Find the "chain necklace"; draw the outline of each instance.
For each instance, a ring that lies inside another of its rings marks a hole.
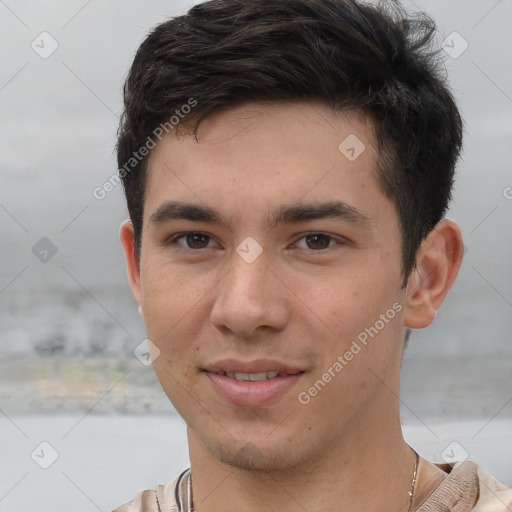
[[[413,450],[415,454],[415,464],[411,486],[410,490],[408,492],[410,505],[409,506],[408,512],[411,512],[413,500],[414,492],[416,481],[419,458],[419,457],[418,453]]]

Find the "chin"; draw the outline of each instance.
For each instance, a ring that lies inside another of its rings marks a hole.
[[[286,444],[290,447],[286,450],[282,448],[283,443],[281,442],[277,445],[269,445],[268,439],[262,439],[261,443],[242,440],[240,441],[231,440],[230,442],[222,441],[217,441],[211,444],[210,440],[203,440],[208,451],[219,461],[235,469],[245,471],[256,473],[269,473],[290,472],[297,468],[304,467],[307,458],[304,453],[298,450],[296,445]]]

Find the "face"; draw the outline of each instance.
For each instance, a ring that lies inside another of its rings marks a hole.
[[[343,438],[368,429],[379,429],[392,410],[396,412],[401,352],[404,334],[403,305],[408,291],[402,289],[400,223],[392,202],[380,190],[375,172],[377,156],[372,128],[356,115],[336,114],[321,103],[291,103],[266,106],[248,104],[214,114],[201,123],[197,142],[192,136],[165,138],[150,155],[145,201],[140,266],[132,270],[132,288],[140,304],[149,339],[153,342],[154,369],[166,394],[189,426],[189,435],[215,458],[237,467],[263,469],[287,469],[324,456]]]

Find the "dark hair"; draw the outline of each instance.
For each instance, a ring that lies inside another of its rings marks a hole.
[[[202,120],[218,108],[252,101],[323,100],[336,111],[359,110],[374,123],[379,155],[377,174],[382,190],[394,203],[400,220],[404,280],[414,268],[416,255],[421,242],[444,216],[451,198],[455,165],[462,147],[462,121],[452,95],[447,87],[439,52],[432,48],[436,29],[433,21],[424,12],[409,17],[397,1],[371,5],[351,0],[213,0],[195,6],[186,14],[162,23],[153,30],[138,50],[124,87],[124,110],[118,136],[118,159],[130,216],[134,226],[136,252],[140,257],[140,250],[147,157],[134,160],[130,170],[126,165],[163,124],[168,132],[175,128],[169,117],[180,115],[182,107],[194,103],[193,112],[181,123],[190,128],[194,120],[194,134]]]

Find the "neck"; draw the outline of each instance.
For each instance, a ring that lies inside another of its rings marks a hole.
[[[403,438],[398,417],[396,422],[387,426],[380,422],[360,422],[351,435],[344,432],[338,444],[315,460],[303,461],[299,467],[283,471],[263,472],[249,471],[228,466],[213,456],[191,430],[188,431],[192,477],[193,501],[196,512],[259,512],[263,509],[269,511],[306,510],[310,512],[333,510],[350,510],[354,512],[408,512],[410,505],[409,496],[415,463],[415,455]],[[361,425],[375,425],[366,433]]]

